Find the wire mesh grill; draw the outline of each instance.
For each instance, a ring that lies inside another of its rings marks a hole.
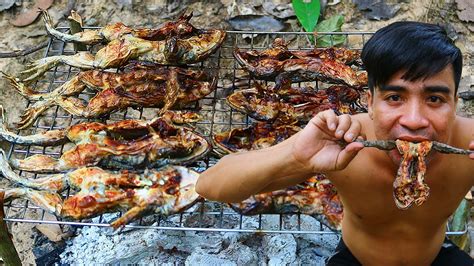
[[[210,140],[213,134],[249,125],[254,121],[247,116],[231,109],[225,102],[225,98],[235,89],[246,89],[251,87],[255,80],[239,66],[232,55],[234,48],[262,50],[270,47],[273,40],[278,37],[289,41],[289,49],[313,49],[314,45],[311,38],[311,34],[299,32],[256,32],[228,31],[227,37],[222,47],[205,62],[189,66],[190,68],[210,70],[218,74],[219,80],[215,91],[197,103],[192,109],[197,110],[203,116],[203,120],[194,124],[196,130]],[[134,223],[126,226],[130,228],[147,228],[167,230],[202,231],[216,231],[282,233],[338,234],[322,223],[313,222],[304,214],[264,214],[253,216],[243,216],[235,212],[225,204],[207,201],[202,201],[183,213],[165,217],[156,214],[147,216]],[[56,221],[47,220],[44,211],[24,200],[17,199],[6,205],[5,220],[11,222],[44,223],[80,226],[109,226],[110,213],[97,218],[78,221],[67,221],[60,218]],[[70,115],[59,107],[53,107],[42,115],[30,129],[18,131],[21,135],[32,134],[53,129],[59,129],[90,120]],[[50,91],[64,83],[80,71],[68,66],[58,66],[48,72],[43,79],[36,82],[35,90],[45,92]],[[68,144],[56,147],[27,146],[11,144],[8,153],[8,157],[22,158],[36,154],[46,154],[57,158],[68,148]],[[124,111],[112,114],[107,118],[99,120],[108,123],[125,119],[150,119],[157,113],[156,109],[149,108],[128,109]],[[346,37],[345,46],[352,49],[361,49],[372,33],[368,32],[339,32],[335,33],[318,33],[318,36],[329,36],[330,40],[342,35]],[[74,46],[51,38],[43,56],[64,55],[75,54]],[[188,165],[198,171],[202,171],[215,164],[220,157],[216,149],[203,159]],[[95,93],[86,90],[78,97],[89,100]],[[32,178],[42,177],[42,174],[34,174],[18,171],[21,176]],[[448,234],[453,235],[463,234],[467,231],[451,232],[448,227]],[[320,83],[316,81],[309,84],[318,89]],[[90,51],[96,51],[100,47],[90,47]],[[68,198],[70,191],[66,190],[63,195]],[[67,27],[59,29],[67,32]],[[27,102],[26,108],[33,103]],[[120,213],[111,215],[116,218]],[[265,82],[268,86],[273,82]]]

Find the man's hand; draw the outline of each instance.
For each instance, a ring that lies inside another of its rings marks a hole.
[[[363,147],[362,143],[353,142],[356,138],[361,137],[361,126],[360,122],[354,119],[349,115],[344,115],[338,116],[331,110],[327,110],[316,115],[296,137],[293,146],[292,153],[295,159],[304,165],[304,167],[309,169],[315,173],[324,173],[344,169],[349,163]],[[340,145],[341,140],[351,144],[344,147]]]

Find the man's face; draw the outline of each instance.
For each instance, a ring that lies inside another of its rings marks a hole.
[[[457,98],[454,93],[455,89],[455,84],[451,64],[440,72],[428,78],[414,81],[408,81],[401,78],[406,71],[400,71],[393,75],[385,85],[375,88],[372,96],[369,92],[369,115],[373,119],[375,134],[378,140],[391,140],[400,139],[414,142],[418,142],[426,140],[434,140],[446,143],[450,137],[453,123],[455,119]],[[400,156],[397,150],[392,150],[389,154],[394,163],[398,164],[400,160]]]

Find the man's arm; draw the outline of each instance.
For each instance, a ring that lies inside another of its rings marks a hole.
[[[287,140],[275,146],[259,150],[228,155],[219,160],[217,164],[201,174],[196,185],[196,191],[203,196],[211,200],[216,200],[226,202],[239,202],[261,191],[283,177],[288,176],[290,180],[289,183],[296,183],[304,181],[306,176],[310,175],[311,170],[306,167],[292,157],[291,148],[296,136],[296,134]]]
[[[214,166],[202,173],[196,185],[196,191],[207,199],[228,202],[239,202],[246,199],[250,196],[261,192],[280,189],[302,182],[314,174],[340,170],[345,168],[363,146],[359,143],[352,143],[344,148],[337,143],[343,138],[348,142],[352,142],[360,133],[361,127],[359,122],[348,115],[338,116],[332,111],[326,111],[320,113],[312,119],[304,129],[290,138],[272,147],[260,150],[229,155],[224,157]]]

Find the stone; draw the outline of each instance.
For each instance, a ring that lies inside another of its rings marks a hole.
[[[265,254],[268,259],[268,265],[285,265],[292,264],[296,261],[296,257],[297,243],[293,235],[289,234],[279,234],[275,235],[265,235],[263,238],[263,243]]]
[[[468,22],[474,22],[474,2],[471,0],[456,0],[457,6],[458,9],[457,14],[460,20]]]
[[[238,265],[257,265],[258,263],[258,258],[254,251],[249,247],[241,243],[237,242],[233,244],[232,244],[226,249],[219,253],[219,257],[224,258],[230,259]]]
[[[208,254],[208,253],[199,248],[198,248],[188,257],[187,258],[185,262],[185,265],[214,265],[229,266],[233,266],[238,264],[228,259],[221,258],[217,255],[212,254]]]
[[[0,12],[11,8],[15,3],[15,0],[2,0],[4,1],[0,1]]]

